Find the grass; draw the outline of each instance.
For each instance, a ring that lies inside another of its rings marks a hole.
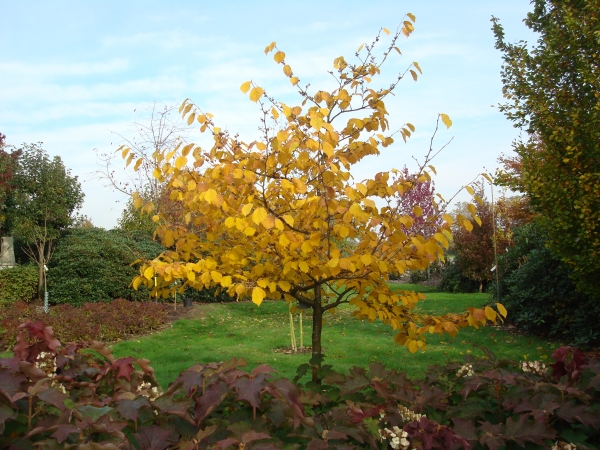
[[[294,377],[297,366],[310,360],[310,353],[286,354],[282,350],[290,347],[288,312],[285,302],[265,301],[260,307],[248,302],[213,304],[195,304],[190,318],[177,321],[172,327],[156,334],[117,343],[112,347],[116,356],[131,356],[149,359],[161,385],[165,387],[182,371],[194,364],[228,360],[235,357],[247,360],[249,369],[265,363],[276,369],[281,376]],[[467,354],[484,355],[478,347],[482,346],[503,357],[519,360],[548,358],[559,344],[532,337],[513,334],[490,327],[461,330],[454,339],[449,336],[427,335],[427,350],[412,354],[404,348],[393,343],[394,330],[379,322],[362,322],[350,317],[351,309],[345,308],[326,318],[322,336],[326,364],[331,364],[336,371],[345,372],[354,365],[365,367],[378,360],[387,367],[399,369],[414,378],[422,377],[428,366],[452,360],[461,360]],[[480,306],[489,300],[488,294],[451,294],[434,292],[434,288],[417,285],[393,285],[393,289],[403,288],[425,292],[428,300],[420,303],[419,310],[424,313],[435,314],[464,311],[467,306]],[[310,345],[311,317],[304,315],[304,345]],[[298,323],[296,318],[296,338],[299,343]]]

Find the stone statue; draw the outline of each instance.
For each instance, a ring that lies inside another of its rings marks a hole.
[[[14,242],[13,237],[3,237],[1,241],[0,254],[0,270],[6,268],[11,268],[16,266],[14,250]]]

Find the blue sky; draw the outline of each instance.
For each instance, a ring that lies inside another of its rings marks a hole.
[[[333,59],[341,55],[350,58],[362,43],[371,41],[381,27],[395,29],[408,11],[416,15],[415,33],[408,39],[402,38],[399,45],[404,56],[395,55],[383,69],[382,82],[393,78],[413,61],[418,61],[424,73],[417,82],[405,78],[388,104],[391,126],[412,122],[418,129],[407,145],[400,141],[359,166],[354,174],[357,181],[391,167],[416,166],[412,157],[421,158],[427,150],[438,112],[449,114],[455,125],[437,136],[437,147],[454,140],[433,162],[439,172],[435,179],[437,191],[448,198],[485,168],[492,170],[500,153],[511,153],[511,143],[519,134],[495,107],[502,99],[500,78],[501,56],[495,48],[489,17],[500,17],[509,41],[534,38],[522,22],[530,8],[528,0],[439,1],[429,0],[295,2],[275,1],[169,1],[20,1],[0,0],[0,129],[11,145],[41,141],[50,155],[58,155],[81,181],[86,197],[82,212],[90,217],[95,225],[112,229],[124,206],[124,196],[108,188],[93,173],[101,168],[95,152],[112,152],[123,142],[119,135],[133,139],[136,133],[131,124],[146,117],[153,104],[179,105],[187,97],[215,116],[217,124],[249,141],[257,137],[258,108],[239,91],[240,84],[250,78],[280,100],[295,105],[298,98],[278,66],[262,50],[274,40],[303,84],[311,83],[310,92],[332,86],[328,75]],[[202,143],[199,133],[192,129],[187,138]],[[114,167],[120,171],[123,165],[119,160]]]

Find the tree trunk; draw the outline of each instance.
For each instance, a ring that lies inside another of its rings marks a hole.
[[[38,246],[38,279],[37,298],[38,302],[43,300],[43,292],[44,278],[45,274],[44,267],[45,263],[44,246]]]
[[[322,352],[321,341],[323,315],[323,311],[321,303],[321,288],[317,287],[315,290],[315,303],[313,307],[312,347],[312,356],[311,360],[312,368],[312,379],[316,384],[320,384],[319,372],[321,367]]]

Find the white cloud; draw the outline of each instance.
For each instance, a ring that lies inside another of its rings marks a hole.
[[[34,63],[17,61],[0,63],[0,72],[5,76],[15,76],[21,79],[24,78],[44,79],[56,77],[112,74],[125,71],[130,67],[128,60],[124,59],[114,59],[109,61],[101,62],[69,63]]]

